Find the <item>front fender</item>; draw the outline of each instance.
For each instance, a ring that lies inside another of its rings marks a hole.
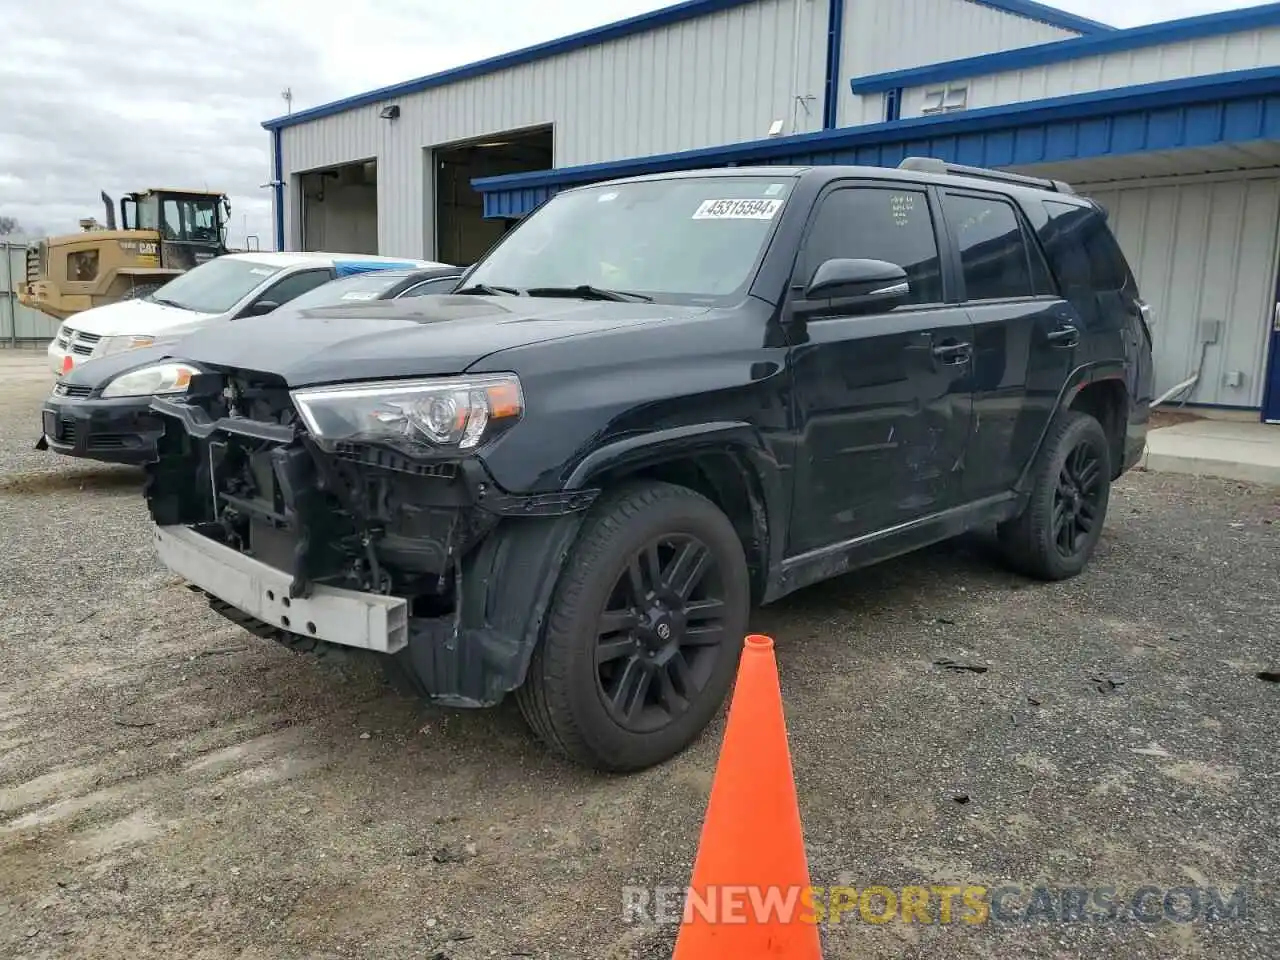
[[[782,564],[789,513],[784,470],[757,427],[742,421],[720,421],[652,430],[619,438],[593,451],[577,463],[563,485],[569,491],[601,486],[611,477],[620,477],[682,461],[705,466],[709,457],[727,458],[733,471],[714,470],[713,483],[734,485],[742,490],[750,516],[740,518],[743,533],[759,562],[760,583],[768,582],[770,573]]]
[[[584,519],[584,512],[574,512],[555,517],[507,518],[461,566],[455,587],[455,613],[443,618],[410,618],[408,645],[392,657],[397,672],[413,692],[445,707],[485,707],[495,705],[524,682],[532,654],[541,636],[559,575]]]

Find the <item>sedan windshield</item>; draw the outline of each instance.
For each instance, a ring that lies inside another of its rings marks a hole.
[[[530,216],[500,242],[466,280],[464,287],[479,293],[525,292],[535,295],[614,299],[609,293],[696,303],[714,301],[740,292],[752,277],[793,183],[788,177],[688,177],[603,185],[560,194]]]
[[[290,309],[304,309],[331,306],[347,302],[367,301],[380,299],[395,286],[405,280],[408,275],[401,271],[372,271],[325,283],[293,299],[289,304]]]
[[[257,261],[219,257],[200,265],[164,284],[150,298],[156,302],[196,312],[216,314],[227,311],[267,279],[280,272],[282,268]]]

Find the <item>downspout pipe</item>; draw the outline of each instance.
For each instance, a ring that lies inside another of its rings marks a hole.
[[[838,108],[842,51],[842,37],[845,7],[845,0],[829,0],[829,16],[827,42],[826,79],[824,94],[824,129],[829,130],[836,128],[838,121]]]
[[[285,226],[284,209],[285,197],[283,175],[282,146],[282,137],[281,128],[277,126],[272,129],[273,179],[275,234],[275,249],[282,252],[285,248]]]

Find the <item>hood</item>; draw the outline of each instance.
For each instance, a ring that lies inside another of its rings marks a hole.
[[[142,299],[131,299],[90,309],[74,315],[66,322],[70,328],[103,337],[123,335],[148,335],[171,331],[215,318],[217,314],[201,313],[168,306]]]
[[[440,295],[436,296],[328,307],[235,321],[199,330],[184,339],[180,349],[169,351],[194,362],[280,375],[290,387],[360,380],[460,373],[487,355],[514,347],[704,313],[706,308],[640,303],[625,303],[505,296]]]

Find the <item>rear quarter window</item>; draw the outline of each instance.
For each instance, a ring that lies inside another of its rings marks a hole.
[[[1049,219],[1041,231],[1041,242],[1064,295],[1082,315],[1086,323],[1093,325],[1104,323],[1101,297],[1114,303],[1123,294],[1136,292],[1136,284],[1126,259],[1102,212],[1090,206],[1043,201]]]

